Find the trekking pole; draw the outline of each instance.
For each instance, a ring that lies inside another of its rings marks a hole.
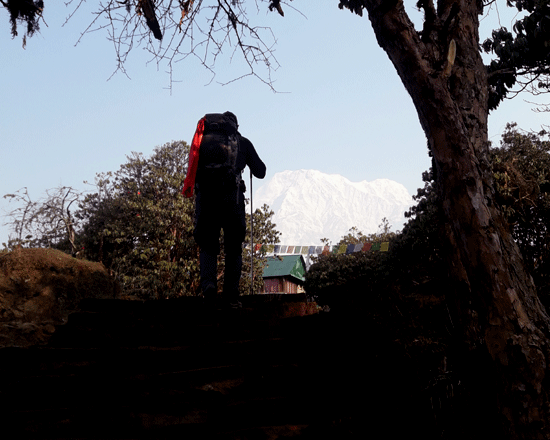
[[[250,290],[250,294],[253,295],[253,263],[254,257],[253,234],[253,194],[252,181],[253,175],[252,177],[252,172],[250,169],[250,203],[251,207],[250,224],[250,240],[251,262],[251,273]]]

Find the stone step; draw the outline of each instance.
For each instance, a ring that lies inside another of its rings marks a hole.
[[[133,307],[135,311],[122,314],[115,312],[119,307],[100,312],[97,307],[71,314],[66,324],[57,327],[55,332],[48,342],[51,347],[134,347],[154,345],[164,347],[187,345],[199,341],[208,342],[214,340],[238,341],[254,338],[270,338],[286,334],[290,331],[312,331],[307,326],[314,325],[319,327],[325,324],[326,316],[315,315],[305,316],[307,322],[299,322],[303,317],[280,319],[255,309],[245,309],[226,311],[214,311],[199,307],[192,311],[178,311],[177,307],[165,313],[158,310]],[[315,317],[320,319],[309,319]]]
[[[175,305],[92,301],[85,305],[54,333],[49,345],[26,348],[0,348],[0,377],[9,379],[0,381],[0,412],[6,421],[3,425],[5,432],[18,431],[18,438],[89,438],[100,439],[167,438],[266,439],[296,436],[303,438],[350,438],[352,432],[367,433],[365,426],[384,426],[386,434],[396,430],[393,420],[398,417],[408,423],[407,427],[424,422],[400,395],[410,395],[411,378],[402,374],[408,370],[402,358],[390,352],[383,358],[371,356],[384,343],[370,325],[351,316],[331,313],[284,319],[273,313],[270,303],[257,303],[236,312],[207,314],[197,302],[182,301]]]
[[[280,425],[308,425],[321,413],[339,401],[327,391],[327,387],[319,388],[311,377],[309,366],[301,367],[294,358],[283,364],[287,347],[269,346],[274,358],[254,350],[232,350],[234,365],[212,365],[220,361],[227,361],[230,353],[217,350],[214,358],[201,357],[193,369],[167,371],[165,361],[176,361],[178,350],[127,350],[115,356],[126,362],[123,366],[110,356],[116,350],[76,350],[42,349],[43,353],[64,355],[66,361],[56,369],[42,368],[37,372],[30,368],[17,374],[12,371],[10,385],[4,384],[0,386],[3,404],[2,413],[8,416],[8,426],[19,427],[20,434],[38,438],[46,438],[54,433],[77,438],[85,432],[97,435],[106,430],[115,433],[163,432],[171,426],[178,433],[192,431],[199,433],[214,429],[236,432]],[[180,427],[187,424],[203,424],[203,429]],[[50,361],[42,359],[43,365],[51,365]],[[152,364],[142,361],[148,357]],[[237,348],[247,344],[236,344]],[[28,355],[26,361],[33,361]]]

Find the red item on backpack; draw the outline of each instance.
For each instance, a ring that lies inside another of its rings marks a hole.
[[[187,175],[184,182],[184,186],[182,192],[184,196],[189,198],[193,196],[196,174],[198,168],[200,144],[201,144],[204,130],[204,125],[205,117],[199,120],[193,139],[190,150],[188,164],[188,170]]]

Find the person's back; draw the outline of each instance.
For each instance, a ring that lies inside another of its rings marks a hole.
[[[207,114],[204,118],[204,127],[202,139],[200,146],[200,151],[196,181],[198,186],[208,187],[220,189],[230,187],[240,184],[242,169],[237,170],[237,158],[239,154],[240,144],[240,136],[237,129],[237,124],[236,117],[228,112],[221,114]]]
[[[195,225],[194,236],[200,248],[201,289],[205,297],[215,297],[217,290],[217,256],[219,252],[219,240],[221,228],[224,232],[225,270],[223,293],[225,301],[233,304],[238,303],[239,287],[242,265],[242,245],[246,232],[244,201],[245,184],[241,177],[245,166],[249,166],[253,175],[258,178],[265,178],[266,167],[259,157],[252,143],[240,135],[236,116],[229,111],[222,114],[209,114],[200,120],[195,135],[190,153],[189,170],[184,187],[183,193],[188,196],[193,195],[192,187],[196,189]]]

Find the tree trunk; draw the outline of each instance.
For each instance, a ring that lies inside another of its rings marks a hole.
[[[406,14],[401,0],[363,0],[379,43],[387,53],[414,102],[432,154],[438,194],[443,206],[446,223],[446,240],[450,250],[449,261],[450,272],[457,285],[456,312],[460,316],[464,338],[470,349],[482,348],[491,355],[491,372],[497,381],[499,409],[504,427],[510,438],[541,439],[550,437],[548,386],[544,382],[549,352],[550,321],[537,296],[534,284],[524,265],[505,220],[495,203],[488,153],[487,122],[488,116],[488,92],[487,75],[479,51],[479,25],[480,3],[472,0],[441,0],[436,11],[430,0],[423,2],[426,20],[422,32],[417,32]]]

